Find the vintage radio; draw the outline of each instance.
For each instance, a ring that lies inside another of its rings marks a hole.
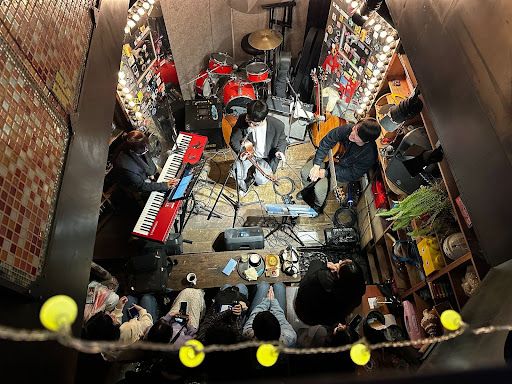
[[[443,259],[438,242],[434,237],[424,237],[421,241],[417,243],[418,250],[422,258],[424,271],[427,276],[437,270],[441,269],[444,265]]]

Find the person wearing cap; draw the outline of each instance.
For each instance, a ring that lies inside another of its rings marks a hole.
[[[148,139],[142,131],[136,130],[126,133],[125,141],[114,161],[114,166],[118,172],[121,185],[134,194],[140,194],[144,197],[148,197],[149,193],[153,191],[164,192],[178,183],[178,179],[172,179],[166,182],[157,182],[157,167],[151,158],[148,153],[149,145]]]
[[[252,176],[250,172],[253,165],[246,157],[246,149],[248,145],[254,148],[254,156],[256,162],[264,172],[271,175],[276,170],[280,160],[285,163],[285,152],[287,145],[286,136],[284,132],[284,124],[276,118],[268,115],[268,107],[266,103],[260,100],[251,101],[247,106],[247,113],[239,116],[231,134],[230,141],[230,146],[237,154],[241,154],[240,159],[237,159],[235,163],[237,175],[237,180],[243,196],[254,181],[256,185],[263,185],[269,180],[256,169]]]
[[[316,182],[312,188],[314,192],[314,198],[307,201],[317,212],[321,212],[325,204],[329,190],[329,179],[331,176],[326,168],[329,163],[324,163],[324,159],[328,156],[329,150],[333,148],[337,143],[341,143],[345,150],[339,161],[335,163],[336,178],[338,183],[346,183],[358,180],[362,176],[374,165],[377,159],[377,148],[375,142],[379,136],[381,131],[380,126],[375,118],[364,118],[353,124],[347,124],[336,128],[330,131],[321,141],[313,159],[304,165],[301,171],[301,177],[305,186],[312,182]],[[298,199],[303,199],[305,191],[296,194]]]

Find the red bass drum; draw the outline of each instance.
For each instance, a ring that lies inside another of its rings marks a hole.
[[[235,112],[237,108],[241,108],[246,109],[247,104],[252,101],[256,100],[256,96],[254,88],[250,83],[242,81],[238,79],[232,79],[225,83],[222,89],[222,97],[223,103],[228,113]]]

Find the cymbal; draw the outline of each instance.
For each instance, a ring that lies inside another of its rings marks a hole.
[[[249,44],[254,48],[261,50],[271,50],[277,47],[283,42],[283,38],[282,34],[274,30],[266,29],[256,31],[250,34],[248,40]]]

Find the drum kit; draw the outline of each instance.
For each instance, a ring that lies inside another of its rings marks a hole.
[[[201,71],[198,76],[194,79],[196,95],[203,98],[216,97],[222,101],[226,113],[238,115],[245,112],[247,104],[253,100],[266,98],[271,80],[271,69],[268,64],[256,57],[238,68],[231,56],[222,52],[215,52],[210,55],[207,69]],[[249,44],[258,50],[267,51],[274,50],[282,43],[283,37],[278,31],[266,29],[252,33],[249,37]]]

